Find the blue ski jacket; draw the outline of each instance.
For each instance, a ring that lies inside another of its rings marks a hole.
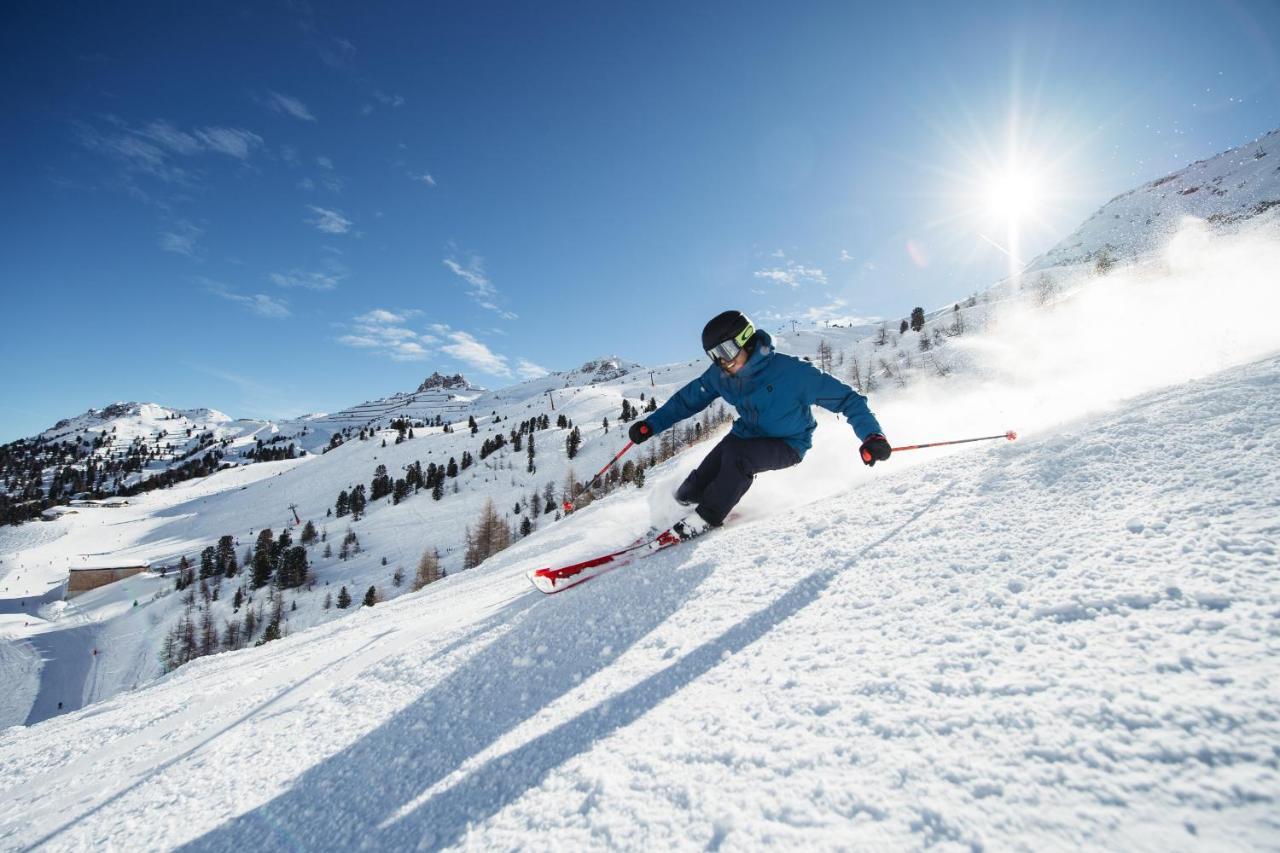
[[[719,397],[736,408],[739,416],[733,424],[732,433],[743,438],[783,438],[802,458],[812,445],[812,435],[816,425],[810,406],[818,405],[833,412],[844,414],[860,440],[882,431],[865,398],[844,383],[805,360],[773,350],[771,336],[758,330],[759,342],[743,368],[733,377],[714,363],[699,377],[686,385],[646,419],[656,435],[704,409]]]

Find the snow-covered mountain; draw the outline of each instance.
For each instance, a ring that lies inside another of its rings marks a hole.
[[[1076,231],[1029,264],[1030,271],[1092,263],[1105,256],[1109,262],[1133,259],[1151,252],[1170,239],[1186,216],[1197,217],[1216,227],[1232,226],[1280,207],[1280,128],[1251,142],[1198,162],[1115,197],[1086,220]]]
[[[1280,673],[1268,616],[1275,608],[1280,364],[1274,272],[1280,265],[1274,208],[1220,230],[1204,219],[1182,226],[1131,267],[1120,259],[1104,279],[1072,262],[928,313],[920,330],[813,326],[772,329],[778,348],[807,356],[864,389],[895,445],[1018,429],[1021,441],[895,454],[888,464],[863,468],[849,426],[820,409],[814,448],[801,466],[761,477],[723,531],[549,599],[532,591],[522,573],[616,547],[680,514],[669,493],[710,446],[690,427],[669,459],[668,434],[628,454],[646,477],[562,516],[566,482],[587,480],[626,443],[621,408],[663,400],[706,367],[705,359],[649,368],[610,357],[492,391],[436,374],[415,391],[249,431],[250,422],[204,419],[238,450],[286,436],[309,453],[230,468],[43,523],[0,528],[0,682],[0,793],[0,847],[275,848],[612,847],[1114,847],[1267,846],[1275,841],[1277,719],[1269,710]],[[63,601],[67,566],[109,561],[170,567],[184,554],[195,565],[226,536],[240,565],[182,590],[153,570]],[[299,540],[300,522],[312,521],[324,539],[308,546],[309,584],[252,586],[250,550],[266,528]],[[477,568],[463,570],[467,547],[488,501],[504,524],[529,531]],[[213,628],[213,651],[163,675],[163,646],[193,613]],[[374,490],[381,472],[405,489],[372,499],[360,517],[334,515],[343,494]],[[448,577],[409,593],[418,558],[437,550]],[[268,619],[278,604],[283,640],[253,648],[264,628],[244,634],[247,612]],[[444,470],[440,492],[407,484],[413,471]],[[148,429],[179,422],[158,406]],[[355,603],[343,611],[333,601],[344,587]],[[145,418],[127,405],[112,418]],[[358,607],[370,587],[381,603]]]

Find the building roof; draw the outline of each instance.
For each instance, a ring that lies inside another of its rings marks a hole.
[[[109,559],[74,565],[69,568],[70,571],[87,571],[134,568],[150,568],[150,561],[137,559],[133,560],[124,559],[114,560]]]

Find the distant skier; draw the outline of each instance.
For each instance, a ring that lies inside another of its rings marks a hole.
[[[671,528],[673,532],[687,540],[721,525],[752,484],[756,473],[796,466],[811,446],[816,422],[809,408],[815,404],[834,412],[843,413],[862,442],[859,455],[868,467],[888,459],[892,450],[864,396],[807,361],[773,350],[771,337],[738,311],[726,311],[713,318],[702,331],[702,347],[713,363],[701,376],[687,384],[649,417],[630,426],[629,438],[638,445],[709,406],[718,397],[735,406],[739,415],[731,430],[677,489],[675,499],[684,506],[696,505],[696,509]]]

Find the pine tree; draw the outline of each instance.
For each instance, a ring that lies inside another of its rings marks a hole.
[[[392,489],[391,482],[385,465],[379,464],[376,468],[374,477],[369,488],[369,499],[375,501],[386,495],[391,493]]]
[[[281,588],[295,588],[303,586],[306,582],[307,574],[307,558],[305,548],[299,545],[288,549],[283,553],[279,575],[279,584]]]
[[[273,570],[273,564],[268,550],[264,549],[254,554],[252,565],[252,574],[251,585],[253,589],[259,589],[267,585],[270,581]]]
[[[350,500],[351,508],[351,513],[354,519],[358,520],[364,514],[366,506],[365,488],[363,484],[358,484],[353,488]]]
[[[377,596],[375,586],[370,586],[365,595],[361,606],[372,607],[377,603]]]
[[[911,313],[911,318],[910,327],[912,331],[920,331],[923,327],[925,323],[925,316],[923,307],[915,307]]]
[[[201,560],[199,576],[202,579],[209,578],[215,574],[215,549],[212,545],[204,549],[201,553]]]
[[[229,577],[234,576],[237,570],[234,537],[230,535],[224,535],[219,538],[216,550],[215,563],[215,574]]]
[[[345,609],[351,605],[352,599],[345,586],[342,586],[339,591],[337,599],[337,607],[340,609]]]
[[[350,510],[349,503],[349,493],[344,489],[339,493],[334,510],[334,516],[339,518],[347,515]]]
[[[308,520],[305,524],[300,537],[300,542],[304,545],[311,545],[317,540],[318,536],[317,532],[312,521]]]
[[[443,479],[438,476],[432,489],[432,493],[431,495],[433,500],[437,501],[441,500],[444,494]]]
[[[331,609],[332,605],[332,596],[330,592],[326,592],[325,598],[323,604],[323,609],[327,610]]]

